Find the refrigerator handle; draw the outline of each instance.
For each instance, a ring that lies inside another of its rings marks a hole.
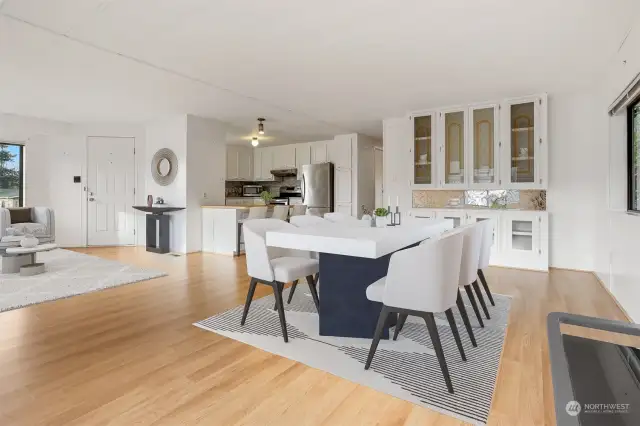
[[[305,176],[303,172],[302,179],[302,198],[302,202],[304,205],[305,197],[306,187],[305,180]]]

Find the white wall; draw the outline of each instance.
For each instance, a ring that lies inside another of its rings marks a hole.
[[[217,120],[187,115],[187,176],[186,199],[187,233],[186,252],[196,252],[202,250],[202,208],[200,207],[203,203],[225,205],[226,149],[225,140],[228,126],[224,123]]]
[[[374,150],[374,146],[381,146],[381,141],[359,134],[357,136],[357,149],[354,149],[354,154],[356,158],[354,162],[356,169],[354,175],[354,180],[357,187],[355,193],[357,197],[354,201],[356,211],[355,212],[359,218],[362,214],[362,207],[363,205],[370,211],[376,208],[375,203],[375,183]]]
[[[600,119],[605,127],[605,137],[600,140],[597,153],[605,170],[605,184],[603,188],[599,188],[598,199],[596,239],[597,245],[595,264],[596,273],[635,322],[640,322],[640,268],[638,268],[640,248],[640,216],[626,213],[626,199],[627,195],[626,168],[627,155],[626,150],[627,133],[626,124],[626,110],[614,117],[608,118],[605,113],[606,109],[640,71],[640,16],[637,16],[634,26],[623,46],[611,61],[600,88],[598,106],[601,110]]]
[[[175,179],[170,185],[164,186],[159,185],[153,180],[150,167],[145,167],[146,194],[151,194],[154,198],[161,196],[168,205],[182,207],[187,207],[187,115],[181,115],[149,124],[146,128],[146,135],[145,164],[150,165],[154,154],[160,149],[165,148],[171,149],[178,158],[178,171]],[[187,249],[187,213],[185,209],[170,214],[170,248],[172,252],[185,253]]]
[[[88,136],[114,136],[135,137],[137,150],[144,151],[144,132],[141,126],[112,123],[92,124],[73,124],[7,114],[0,114],[0,140],[25,144],[25,206],[50,206],[56,211],[56,242],[62,246],[73,247],[86,245],[86,194],[83,190],[86,178],[86,140]],[[139,230],[144,230],[144,221],[138,221],[138,244],[144,244],[144,233]],[[138,188],[144,188],[144,177],[138,172]],[[73,183],[73,176],[81,176],[81,183]],[[145,157],[139,153],[138,163]],[[138,190],[138,201],[143,195]]]

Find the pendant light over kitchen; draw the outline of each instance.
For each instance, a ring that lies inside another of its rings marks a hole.
[[[253,147],[257,147],[259,145],[259,141],[257,137],[253,137],[251,143]]]
[[[263,135],[264,135],[265,131],[264,130],[264,121],[267,121],[263,118],[258,118],[258,123],[259,121],[258,128],[258,134]]]

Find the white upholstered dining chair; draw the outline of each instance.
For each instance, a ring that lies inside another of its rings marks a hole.
[[[489,219],[478,222],[483,226],[482,243],[480,251],[479,263],[477,272],[480,280],[490,302],[492,306],[496,306],[491,292],[488,286],[483,270],[489,266],[491,254],[491,250],[493,245],[495,223],[493,219]]]
[[[472,289],[474,290],[486,315],[487,319],[491,318],[485,303],[477,281],[478,277],[478,267],[479,263],[483,237],[484,226],[480,221],[457,228],[464,234],[464,241],[460,277],[459,285],[465,289],[479,323],[481,327],[485,327],[477,305]]]
[[[267,247],[265,238],[268,231],[274,231],[295,228],[295,226],[279,219],[258,219],[245,222],[244,227],[247,273],[251,278],[241,321],[241,326],[245,323],[257,284],[263,284],[271,286],[274,293],[276,309],[278,313],[284,341],[288,343],[288,336],[282,294],[285,283],[293,281],[295,284],[301,278],[306,278],[316,307],[319,310],[319,302],[313,277],[319,270],[319,261],[310,257],[308,252],[272,247]]]
[[[464,235],[460,233],[451,233],[445,238],[427,241],[419,246],[398,251],[391,255],[387,276],[370,285],[366,291],[367,299],[383,303],[373,340],[365,366],[367,370],[370,366],[389,315],[397,313],[405,318],[409,315],[424,318],[448,391],[453,394],[453,388],[433,313],[444,312],[450,325],[455,340],[462,359],[467,361],[452,311],[456,304]]]
[[[273,212],[271,218],[273,219],[277,219],[285,221],[288,219],[289,213],[289,206],[287,205],[274,205],[273,208]]]

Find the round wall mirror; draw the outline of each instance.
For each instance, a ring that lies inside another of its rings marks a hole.
[[[171,184],[177,175],[178,167],[178,160],[175,154],[171,149],[164,148],[157,151],[152,158],[151,167],[152,177],[157,184],[164,186]]]

